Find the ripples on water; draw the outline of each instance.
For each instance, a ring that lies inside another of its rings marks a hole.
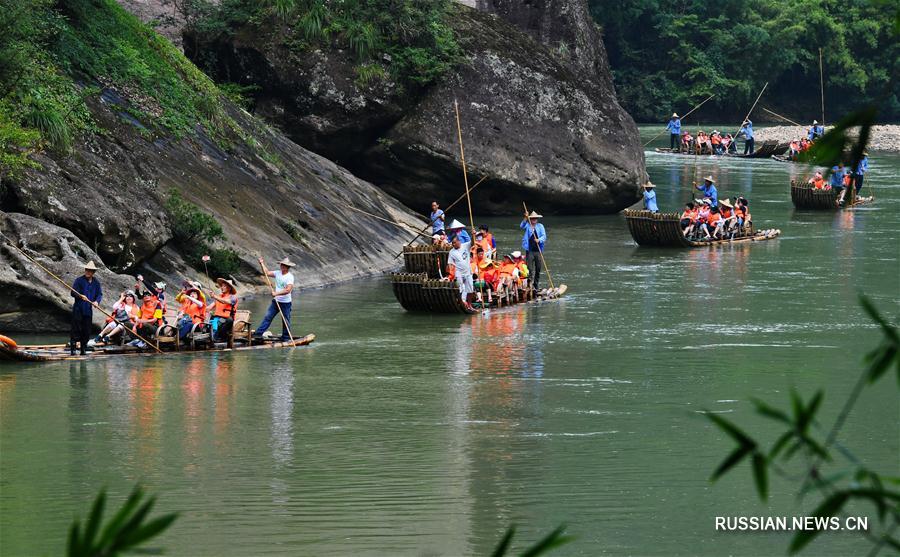
[[[647,161],[663,207],[674,209],[690,196],[691,178],[714,172],[724,195],[747,194],[758,226],[782,228],[779,241],[709,250],[675,251],[635,248],[620,217],[545,219],[551,236],[547,255],[555,281],[568,283],[571,293],[559,303],[491,312],[488,317],[406,315],[396,304],[385,281],[371,280],[299,295],[299,330],[317,332],[320,340],[308,349],[18,367],[0,364],[0,546],[3,554],[59,554],[69,520],[103,484],[120,498],[139,480],[160,496],[159,509],[183,511],[182,517],[161,541],[173,555],[487,554],[509,524],[518,523],[522,540],[531,540],[565,522],[578,540],[559,554],[596,555],[758,555],[784,552],[786,535],[717,535],[712,517],[725,514],[800,514],[807,509],[776,481],[771,509],[760,506],[744,471],[710,486],[708,475],[730,446],[698,413],[705,409],[724,413],[767,433],[746,401],[755,396],[781,404],[792,384],[808,394],[821,385],[827,389],[825,414],[832,415],[858,373],[860,356],[878,336],[856,305],[855,291],[862,287],[885,311],[897,310],[900,159],[875,156],[869,183],[875,186],[879,203],[864,210],[834,214],[799,214],[791,208],[786,183],[801,169],[768,161],[695,161],[649,153]],[[869,390],[846,430],[851,448],[878,469],[896,469],[898,428],[884,427],[884,416],[898,416],[897,398],[890,388]],[[858,553],[854,536],[831,535],[816,544],[816,555]],[[488,219],[502,246],[517,246],[519,236],[514,219]]]

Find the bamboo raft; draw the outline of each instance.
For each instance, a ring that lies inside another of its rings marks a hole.
[[[13,348],[0,341],[0,361],[28,362],[71,361],[79,361],[99,359],[103,359],[114,356],[152,356],[161,355],[150,347],[142,348],[126,345],[113,345],[96,348],[84,355],[71,355],[67,344],[31,345],[20,345]],[[226,352],[295,347],[310,345],[316,338],[316,334],[310,334],[304,337],[296,339],[292,342],[272,341],[254,339],[250,344],[235,344],[229,348],[229,343],[210,343],[199,349],[189,349],[186,344],[184,349],[163,350],[163,354]]]
[[[415,312],[477,314],[482,308],[469,308],[463,302],[456,282],[443,280],[442,270],[446,268],[450,247],[446,246],[419,245],[404,247],[404,272],[391,273],[391,282],[393,293],[404,310]],[[566,285],[561,285],[549,293],[538,293],[529,288],[519,290],[517,297],[508,293],[494,293],[494,307],[559,299],[567,290]]]
[[[822,189],[818,190],[807,184],[791,180],[791,199],[795,209],[827,211],[832,211],[842,209],[848,209],[874,201],[874,196],[868,197],[857,197],[854,186],[849,187],[844,204],[840,204],[838,200],[840,193],[833,189]]]
[[[696,240],[685,237],[680,224],[680,213],[654,213],[649,211],[626,209],[623,213],[634,241],[640,246],[657,247],[695,247],[764,241],[773,239],[780,235],[781,231],[776,229],[757,231],[750,229],[737,234],[733,237],[711,240]]]
[[[689,151],[685,151],[678,149],[673,150],[669,148],[655,148],[656,152],[676,155],[693,156],[718,156],[742,158],[770,158],[788,151],[789,145],[772,140],[763,142],[753,153],[745,154],[734,152],[727,152],[720,155],[712,153],[697,153],[693,150]]]

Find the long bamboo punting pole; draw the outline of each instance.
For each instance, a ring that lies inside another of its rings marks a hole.
[[[768,109],[764,107],[762,107],[762,111],[763,110],[794,125],[803,127],[802,126],[802,124],[800,124],[788,118]]]
[[[768,86],[768,82],[766,82],[744,119],[741,122],[740,126],[743,127],[744,124],[749,118],[759,101],[763,93]],[[736,133],[735,133],[733,137],[737,138],[737,135],[740,131],[740,127]]]
[[[474,223],[473,212],[470,194],[470,190],[467,178],[467,169],[461,132],[461,125],[457,100],[454,100],[454,105],[456,120],[460,153],[467,202],[470,219],[470,224],[473,235],[475,228]]]
[[[715,96],[711,95],[704,100],[693,108],[690,111],[680,118],[683,121],[692,113],[698,109],[709,100]],[[658,134],[645,143],[644,146],[645,147],[665,132],[667,130],[663,130]]]
[[[543,268],[546,270],[551,289],[551,291],[554,287],[550,270],[545,261],[541,247],[536,233],[536,229],[532,229],[533,234],[539,253]],[[523,200],[523,206],[527,220],[528,211],[527,206]]]
[[[408,225],[379,216],[357,208],[352,206],[347,205],[347,208],[358,212],[366,215],[372,218],[374,218],[407,230],[414,233],[418,236],[425,236],[424,232],[418,232],[413,229]]]
[[[41,269],[66,288],[79,296],[82,300],[87,301],[102,313],[127,330],[127,325],[116,319],[113,315],[106,311],[97,304],[88,300],[85,296],[78,292],[71,286],[44,266],[32,258],[4,235],[4,240],[27,259]],[[136,330],[131,330],[132,334],[159,353],[163,352],[151,342],[136,332]]]
[[[471,241],[474,243],[475,230],[473,212],[469,187],[467,177],[467,169],[461,132],[461,125],[457,100],[454,98],[454,106],[458,136],[464,182],[470,220],[471,232],[473,236]],[[486,302],[484,298],[484,289],[482,285],[480,290],[482,309],[483,314],[486,310]]]
[[[821,124],[824,129],[825,123],[825,111],[824,88],[823,59],[823,51],[821,47],[819,49],[819,58],[820,80],[821,104]]]
[[[294,338],[290,328],[290,325],[285,316],[279,302],[275,298],[275,290],[269,278],[267,270],[261,256],[260,259],[260,263],[263,275],[273,297],[273,302],[276,306],[287,331],[292,345],[294,345]]]
[[[445,214],[456,205],[461,201],[466,198],[466,193],[463,193],[452,203],[444,210]],[[484,176],[470,188],[469,187],[469,192],[473,191],[479,185],[487,179],[487,176]],[[428,224],[420,230],[420,234],[424,236],[424,232],[430,227],[432,226],[434,221],[430,220]],[[408,242],[405,247],[410,245],[418,238],[418,234],[417,236]],[[401,251],[395,255],[395,259],[400,256],[405,252]]]

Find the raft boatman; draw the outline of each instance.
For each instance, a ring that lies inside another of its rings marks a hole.
[[[746,119],[743,123],[736,137],[743,135],[745,139],[744,150],[744,154],[752,154],[754,151],[754,138],[753,125],[751,119]]]
[[[92,260],[84,265],[84,273],[73,282],[71,295],[74,299],[72,315],[70,346],[70,355],[75,355],[76,343],[79,343],[80,354],[85,355],[89,340],[92,326],[92,307],[102,301],[102,288],[100,282],[94,275],[98,269]]]
[[[432,235],[443,234],[445,226],[444,220],[445,218],[445,214],[443,210],[441,210],[437,201],[433,201],[431,205],[430,221],[432,226]]]
[[[816,121],[818,120],[813,120],[812,125],[808,130],[807,138],[809,141],[813,141],[820,137],[824,135],[824,127]]]
[[[537,221],[543,216],[533,211],[529,214],[525,213],[523,221],[520,224],[520,228],[524,230],[522,244],[522,248],[525,252],[525,261],[530,272],[532,289],[539,291],[539,280],[542,267],[542,254],[547,237],[544,225]]]
[[[853,179],[857,194],[859,193],[863,185],[865,173],[867,172],[869,167],[868,158],[868,152],[864,152],[853,173]]]
[[[465,229],[465,225],[464,225],[455,219],[450,223],[448,230],[449,232],[448,237],[452,240],[453,237],[459,236],[462,244],[471,243],[471,237]]]
[[[711,207],[718,207],[718,194],[713,177],[710,175],[704,178],[704,184],[695,186],[697,187],[695,188],[703,193],[704,199],[708,199]]]
[[[659,212],[656,199],[655,186],[651,181],[647,181],[644,186],[643,199],[644,209],[654,213]]]
[[[670,134],[670,147],[672,151],[675,151],[677,146],[678,146],[681,134],[681,120],[677,113],[673,113],[666,127]]]
[[[282,333],[281,340],[286,343],[291,340],[287,325],[291,323],[292,291],[295,281],[294,277],[290,270],[296,265],[286,257],[280,261],[278,271],[270,271],[266,269],[264,260],[260,257],[259,262],[266,274],[274,279],[274,288],[273,299],[261,323],[253,333],[254,337],[261,338],[264,332],[268,329],[272,322],[279,313],[279,306],[285,323],[282,323]]]
[[[459,289],[461,298],[465,306],[470,309],[472,307],[469,301],[469,295],[474,293],[474,287],[471,268],[470,252],[471,242],[461,242],[461,234],[456,234],[452,239],[451,243],[452,247],[448,254],[448,275],[454,276]]]

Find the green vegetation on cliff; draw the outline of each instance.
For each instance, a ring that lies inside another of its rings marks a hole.
[[[673,110],[684,111],[713,92],[717,97],[703,108],[705,119],[742,116],[766,81],[770,83],[762,104],[777,107],[797,119],[818,116],[820,110],[819,83],[819,48],[823,49],[827,114],[838,117],[882,96],[900,69],[900,43],[893,33],[898,11],[896,4],[881,0],[844,2],[831,0],[759,0],[712,2],[700,0],[673,3],[656,0],[639,0],[625,3],[609,0],[588,0],[595,20],[601,25],[620,101],[638,121],[657,121],[667,118]],[[884,120],[900,120],[900,99],[896,87],[880,112]]]
[[[360,64],[356,67],[359,85],[365,85],[389,75],[403,86],[424,86],[432,83],[448,71],[459,58],[461,52],[448,18],[452,17],[453,3],[449,0],[344,0],[340,2],[328,2],[324,0],[225,0],[218,2],[195,0],[187,11],[192,27],[202,34],[213,35],[232,32],[242,25],[259,25],[274,18],[285,25],[285,40],[298,50],[324,46],[348,49]]]
[[[80,135],[86,132],[103,132],[94,123],[86,100],[99,98],[102,88],[114,89],[124,100],[116,109],[136,119],[147,133],[164,133],[178,137],[192,133],[198,124],[219,141],[242,133],[224,111],[217,87],[172,45],[125,11],[112,0],[0,0],[0,108],[0,175],[15,174],[30,164],[26,155],[32,150],[51,148],[62,153],[68,152]]]

